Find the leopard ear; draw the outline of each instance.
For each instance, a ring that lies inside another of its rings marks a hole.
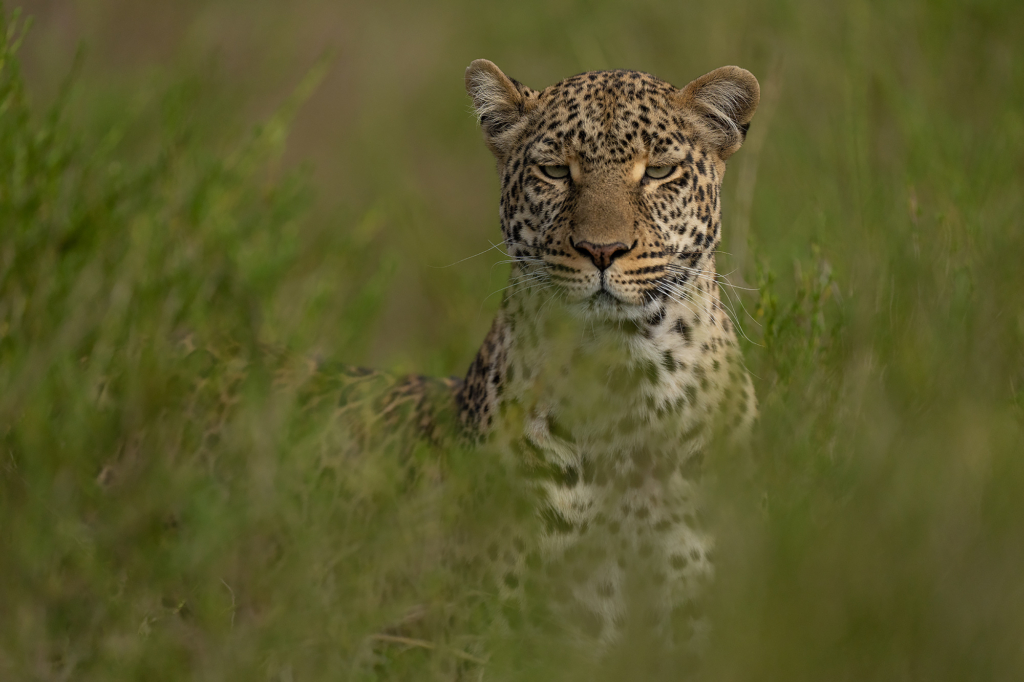
[[[467,68],[465,76],[466,89],[471,98],[488,146],[499,161],[505,159],[518,139],[526,114],[536,102],[537,93],[505,75],[496,65],[486,59],[477,59]]]
[[[677,94],[677,105],[688,112],[698,130],[698,134],[716,150],[722,159],[726,159],[739,149],[745,138],[749,123],[759,103],[760,91],[757,79],[747,70],[734,66],[726,66],[717,69],[691,82]]]

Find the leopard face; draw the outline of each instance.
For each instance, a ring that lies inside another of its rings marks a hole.
[[[506,77],[492,63],[478,59],[467,72],[467,86],[475,101],[487,142],[497,159],[502,182],[501,218],[504,241],[517,270],[512,275],[537,286],[551,285],[579,315],[609,318],[647,319],[668,298],[683,297],[686,283],[700,273],[702,260],[717,249],[720,239],[720,187],[727,157],[739,147],[759,98],[756,78],[738,67],[720,68],[680,90],[648,74],[632,71],[612,71],[581,74],[537,92]]]

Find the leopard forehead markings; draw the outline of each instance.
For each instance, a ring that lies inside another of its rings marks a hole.
[[[463,382],[455,388],[457,407],[465,430],[481,439],[497,433],[506,438],[507,452],[538,479],[541,553],[547,566],[572,565],[576,548],[587,545],[600,557],[575,573],[568,590],[562,590],[587,637],[612,641],[628,614],[622,593],[627,567],[641,565],[656,587],[661,624],[677,639],[692,641],[702,628],[694,603],[713,571],[709,556],[714,542],[700,526],[700,462],[712,431],[722,428],[741,438],[754,418],[756,403],[717,284],[714,255],[721,238],[720,188],[727,158],[741,146],[759,97],[758,81],[742,68],[722,67],[679,89],[650,75],[629,70],[580,74],[538,92],[515,81],[490,62],[478,59],[467,69],[466,80],[487,144],[496,158],[502,186],[500,213],[504,242],[513,261],[510,285],[494,324]],[[499,589],[507,599],[522,600],[527,548],[520,542],[499,572]]]

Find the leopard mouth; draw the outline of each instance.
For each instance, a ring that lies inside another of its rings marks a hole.
[[[607,287],[603,286],[594,293],[582,301],[583,306],[586,313],[602,318],[615,319],[632,318],[642,313],[642,307],[633,302],[624,300]]]
[[[629,293],[617,290],[616,282],[610,281],[604,272],[600,273],[600,277],[582,281],[562,275],[561,271],[568,268],[556,262],[549,271],[548,275],[555,285],[560,286],[565,294],[565,302],[579,313],[589,316],[617,319],[642,316],[649,302],[643,297],[630,296]]]
[[[618,309],[632,309],[644,306],[644,301],[633,300],[625,295],[621,292],[617,292],[604,273],[602,273],[599,287],[595,293],[591,295],[590,299],[597,304],[611,305]]]

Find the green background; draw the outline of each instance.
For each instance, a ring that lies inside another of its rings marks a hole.
[[[336,2],[57,0],[24,5],[34,22],[14,58],[21,22],[7,22],[0,84],[0,679],[595,679],[586,664],[503,637],[490,624],[487,595],[467,595],[465,576],[436,560],[437,548],[466,527],[464,500],[498,483],[470,453],[449,453],[444,485],[406,485],[384,452],[353,465],[324,456],[321,424],[299,410],[281,370],[311,358],[438,375],[463,374],[490,322],[507,270],[498,251],[498,182],[463,91],[463,68],[480,56],[534,88],[592,68],[640,68],[680,86],[717,66],[737,63],[760,78],[762,100],[745,147],[730,162],[724,189],[722,262],[762,409],[752,461],[718,460],[713,509],[719,543],[707,680],[1024,680],[1024,84],[1024,5],[1011,1],[787,2]],[[643,645],[617,652],[601,672],[609,679],[637,679]],[[651,679],[689,679],[680,666],[650,665]],[[379,638],[402,631],[405,643]]]

